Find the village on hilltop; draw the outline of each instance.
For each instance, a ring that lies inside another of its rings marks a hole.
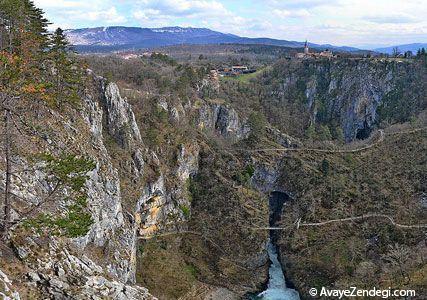
[[[308,43],[306,40],[304,47],[304,52],[302,53],[296,53],[295,57],[300,59],[309,58],[333,58],[337,57],[337,56],[333,54],[331,50],[327,49],[323,51],[316,53],[318,52],[310,52],[309,50]]]

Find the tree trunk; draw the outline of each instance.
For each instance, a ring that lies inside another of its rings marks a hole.
[[[5,190],[4,201],[4,230],[6,233],[10,224],[11,208],[10,196],[11,192],[11,131],[11,124],[10,101],[9,97],[6,95],[5,107],[4,112],[4,130],[5,138],[4,143],[6,166]]]

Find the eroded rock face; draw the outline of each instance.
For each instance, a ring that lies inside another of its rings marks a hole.
[[[415,103],[423,101],[416,100],[426,96],[421,86],[425,80],[425,72],[415,64],[404,62],[356,59],[352,60],[338,59],[340,60],[309,60],[302,62],[294,62],[276,66],[277,79],[282,83],[272,89],[270,95],[279,101],[278,109],[289,109],[296,101],[300,101],[310,119],[303,118],[306,124],[328,124],[331,120],[339,122],[331,125],[341,127],[347,142],[360,138],[365,138],[380,119],[379,108],[388,105],[395,106],[393,95],[397,95],[399,99],[408,98]]]
[[[108,83],[101,79],[100,82],[104,97],[101,100],[105,108],[105,114],[107,129],[110,135],[113,136],[122,147],[127,148],[137,145],[141,143],[141,134],[135,119],[135,116],[129,103],[121,97],[118,87],[115,83]]]
[[[140,142],[140,134],[130,107],[120,96],[116,85],[111,84],[105,90],[105,95],[98,100],[88,96],[84,98],[85,108],[82,112],[84,120],[88,123],[91,135],[93,148],[97,150],[96,164],[96,168],[90,172],[87,184],[88,204],[94,222],[88,234],[81,238],[76,239],[76,243],[83,249],[92,243],[98,247],[108,247],[110,255],[106,260],[108,264],[108,271],[118,277],[123,282],[134,282],[135,278],[132,256],[135,238],[132,225],[125,221],[123,211],[119,176],[117,170],[113,167],[111,158],[104,144],[103,137],[103,120],[106,119],[111,134],[117,137],[118,141],[128,141],[126,145],[133,145],[129,141]],[[125,134],[117,129],[125,123],[131,128],[136,126],[135,130]],[[95,79],[103,88],[104,81],[101,77]],[[102,109],[103,99],[107,99],[107,108]],[[114,126],[113,120],[117,121],[118,126]],[[138,163],[143,166],[143,160]]]
[[[320,106],[319,98],[326,97],[326,105],[327,111],[331,114],[338,115],[344,134],[346,140],[350,141],[356,138],[357,132],[365,127],[372,127],[377,117],[377,109],[385,95],[393,89],[394,84],[393,79],[394,75],[391,68],[384,67],[384,72],[380,72],[369,63],[360,62],[353,66],[349,65],[345,69],[341,64],[333,63],[327,66],[317,66],[315,73],[310,79],[306,85],[305,94],[307,98],[307,104],[311,112],[312,120],[316,122]]]
[[[26,277],[29,283],[35,286],[41,296],[56,299],[114,299],[119,300],[132,299],[136,300],[143,299],[155,299],[145,288],[125,284],[108,276],[106,270],[85,255],[80,253],[68,245],[63,244],[63,241],[56,239],[47,240],[42,238],[38,238],[36,233],[34,237],[22,236],[21,237],[19,232],[12,236],[12,244],[15,248],[21,260],[25,262],[30,271],[27,272]]]
[[[119,145],[128,151],[135,176],[142,176],[145,164],[144,155],[147,151],[142,145],[141,136],[131,106],[121,97],[116,84],[111,83],[107,84],[105,79],[92,75],[97,92],[89,91],[82,98],[83,109],[80,110],[80,116],[76,114],[71,122],[64,117],[64,130],[53,131],[52,135],[46,138],[47,143],[45,149],[54,153],[58,153],[57,144],[66,145],[66,141],[75,141],[76,148],[93,160],[96,166],[88,175],[86,185],[88,209],[91,214],[93,222],[88,233],[84,236],[74,239],[48,237],[42,245],[50,245],[44,252],[40,251],[40,245],[31,238],[37,238],[37,233],[30,234],[27,239],[13,239],[13,245],[28,271],[28,281],[34,283],[48,297],[59,299],[154,299],[146,290],[137,286],[131,286],[135,281],[135,269],[136,225],[124,210],[120,176],[104,143],[105,135],[108,134],[114,138]],[[14,192],[36,205],[43,192],[53,188],[46,184],[46,174],[40,171],[25,173],[11,184]],[[15,168],[32,169],[26,159],[17,157]],[[48,209],[53,212],[61,211],[66,204],[59,201]],[[58,191],[66,200],[67,190]],[[76,135],[85,140],[76,142]],[[79,126],[77,131],[73,126]],[[52,268],[57,271],[51,273]]]
[[[235,109],[227,105],[212,103],[214,104],[204,104],[199,110],[198,127],[202,129],[209,129],[214,130],[221,135],[226,138],[231,138],[240,139],[244,138],[248,136],[250,130],[248,125],[243,123],[240,119]]]
[[[5,300],[20,300],[21,298],[19,292],[18,292],[14,289],[12,280],[10,280],[6,274],[1,270],[0,271],[0,296]]]
[[[177,164],[175,174],[177,181],[174,186],[167,189],[165,183],[165,178],[162,173],[155,182],[146,185],[136,205],[136,221],[138,228],[138,234],[141,236],[149,236],[158,231],[175,229],[182,225],[176,226],[186,220],[189,216],[189,210],[191,205],[187,189],[187,180],[197,172],[198,168],[198,158],[199,150],[196,145],[192,151],[182,144],[177,156]]]

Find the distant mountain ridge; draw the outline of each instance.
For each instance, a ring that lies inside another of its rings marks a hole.
[[[403,53],[407,51],[411,51],[415,55],[419,48],[426,48],[427,50],[427,43],[410,43],[412,44],[394,45],[396,46],[383,47],[374,49],[374,51],[388,54],[392,54],[394,48],[397,48],[399,52]]]
[[[110,50],[117,50],[150,48],[183,44],[218,44],[225,43],[248,44],[259,44],[280,46],[296,48],[303,47],[305,42],[290,41],[267,38],[255,38],[241,37],[236,35],[223,33],[205,28],[178,27],[147,28],[116,26],[110,27],[99,27],[93,28],[71,29],[65,31],[70,43],[81,49],[89,50],[94,48]],[[342,51],[357,51],[360,49],[344,46],[322,45],[309,43],[309,46],[318,49],[330,49]]]

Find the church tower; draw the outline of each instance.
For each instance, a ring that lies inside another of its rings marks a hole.
[[[307,55],[309,54],[309,51],[307,39],[305,42],[304,49],[304,54]]]

